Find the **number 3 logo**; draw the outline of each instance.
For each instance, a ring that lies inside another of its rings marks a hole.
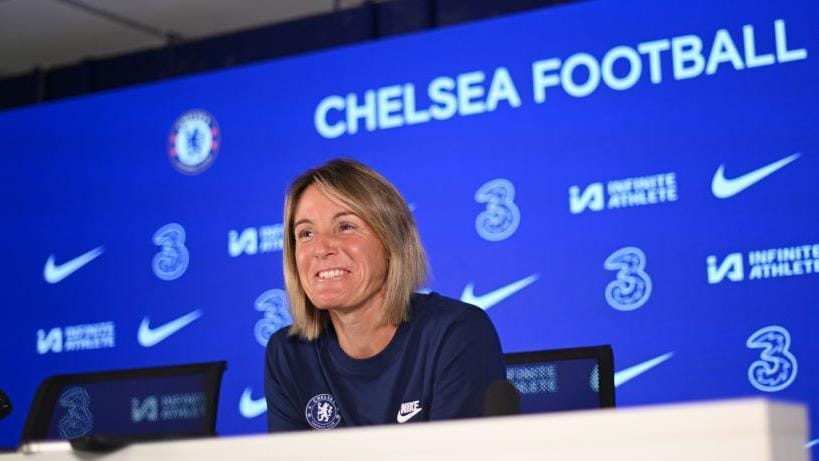
[[[509,237],[517,230],[520,220],[520,211],[514,202],[515,192],[514,185],[508,180],[500,178],[488,182],[479,188],[475,195],[475,200],[479,203],[486,203],[486,210],[479,214],[475,223],[478,234],[487,241],[500,241]]]
[[[184,274],[188,266],[189,260],[189,253],[184,244],[186,235],[183,227],[176,223],[171,223],[163,226],[154,233],[153,238],[153,243],[161,247],[160,252],[155,255],[153,259],[153,269],[154,273],[159,279],[167,281],[175,280]]]
[[[73,387],[66,390],[59,398],[59,405],[67,409],[66,415],[58,422],[59,431],[63,438],[68,440],[77,438],[87,434],[92,430],[93,424],[93,418],[89,409],[90,401],[89,395],[85,389],[81,387]]]
[[[260,345],[266,346],[269,339],[275,332],[282,328],[292,324],[292,321],[285,292],[280,289],[271,289],[262,293],[255,301],[255,309],[264,313],[264,317],[256,322],[254,332],[256,338]]]
[[[637,247],[625,247],[614,252],[604,261],[604,267],[609,270],[617,270],[616,280],[610,282],[607,286],[605,293],[606,300],[612,308],[622,311],[631,311],[639,308],[647,302],[652,290],[652,285],[650,277],[644,270],[646,262],[645,254]]]
[[[792,384],[796,377],[798,369],[796,358],[789,350],[791,340],[789,332],[781,326],[772,325],[758,330],[747,339],[746,344],[747,348],[757,348],[761,349],[759,360],[754,361],[748,369],[748,377],[751,384],[759,390],[766,392],[773,392],[783,390]]]

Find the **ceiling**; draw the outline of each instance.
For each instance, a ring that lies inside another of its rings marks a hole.
[[[246,29],[361,5],[365,0],[105,0],[0,0],[0,77],[7,77],[31,71],[37,68],[48,69],[92,58],[103,58],[163,46],[173,40],[187,41]]]

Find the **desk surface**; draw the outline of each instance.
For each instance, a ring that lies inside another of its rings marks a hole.
[[[806,408],[802,405],[773,402],[762,399],[723,401],[505,417],[318,431],[136,444],[99,458],[112,461],[149,459],[155,461],[190,459],[201,461],[238,459],[244,461],[299,460],[370,461],[422,459],[454,461],[544,459],[567,461],[576,460],[681,461],[685,460],[810,461],[810,451],[804,447],[808,437]],[[0,455],[2,461],[48,461],[90,459],[71,451],[31,454]]]

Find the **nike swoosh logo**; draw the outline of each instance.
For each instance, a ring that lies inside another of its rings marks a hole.
[[[614,374],[614,386],[618,387],[623,384],[648,371],[669,359],[674,355],[674,352],[670,352],[665,354],[619,371]]]
[[[805,445],[805,448],[811,448],[816,445],[819,444],[819,438],[812,440]]]
[[[253,399],[252,396],[251,388],[246,387],[241,396],[239,404],[239,411],[242,416],[249,419],[254,418],[266,412],[267,408],[266,399],[263,397],[259,399]]]
[[[484,310],[488,309],[533,283],[539,278],[539,274],[534,274],[512,283],[480,296],[474,295],[474,283],[470,283],[464,288],[460,300],[466,303],[475,305]]]
[[[802,154],[796,153],[794,154],[735,178],[731,179],[725,178],[724,174],[725,164],[720,165],[713,178],[712,183],[712,192],[715,197],[723,199],[734,196],[794,161]]]
[[[144,317],[140,325],[138,332],[138,341],[144,347],[152,347],[178,331],[203,315],[201,310],[196,310],[163,325],[152,329],[149,325],[150,321],[150,317]]]
[[[60,265],[55,264],[55,255],[50,255],[44,267],[43,274],[45,281],[51,284],[55,284],[61,281],[73,273],[92,261],[104,252],[104,247],[100,246],[96,248]]]
[[[423,408],[418,408],[409,413],[405,415],[402,415],[400,411],[398,412],[397,417],[397,422],[400,423],[404,423],[408,421],[423,410]]]

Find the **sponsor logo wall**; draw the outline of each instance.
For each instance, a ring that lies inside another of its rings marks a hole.
[[[227,359],[216,429],[221,435],[264,431],[263,350],[269,336],[291,322],[282,276],[282,210],[286,186],[297,174],[330,158],[345,155],[368,163],[394,182],[410,202],[434,269],[427,288],[477,305],[489,312],[507,352],[602,344],[614,346],[618,405],[629,405],[758,395],[804,401],[819,415],[816,334],[819,275],[819,138],[814,125],[819,116],[818,5],[805,0],[751,5],[599,1],[583,3],[68,101],[0,113],[0,140],[8,153],[0,158],[0,190],[10,205],[3,208],[3,283],[6,296],[0,382],[18,408],[0,427],[0,445],[13,446],[18,440],[26,409],[40,381],[53,374]],[[136,400],[128,411],[140,421],[194,413],[199,401],[188,396],[157,396]],[[316,428],[333,428],[341,417],[332,396],[316,395],[305,414]],[[396,421],[407,421],[423,409],[414,401],[403,403]],[[91,424],[94,416],[78,410],[75,425]],[[81,408],[82,392],[69,396]]]

